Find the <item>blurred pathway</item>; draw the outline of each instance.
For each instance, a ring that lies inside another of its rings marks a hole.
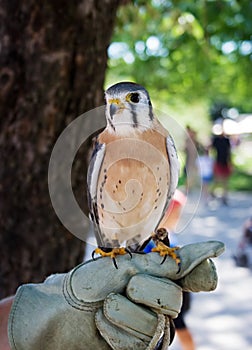
[[[197,199],[197,194],[190,195],[183,216],[183,231],[178,236],[179,245],[200,241],[213,240],[219,240],[225,243],[227,249],[221,256],[214,260],[216,265],[219,278],[218,288],[213,292],[193,294],[191,309],[186,316],[186,322],[194,337],[197,350],[223,350],[252,349],[252,273],[249,269],[236,267],[233,261],[232,256],[236,249],[237,244],[241,236],[243,224],[248,217],[252,215],[252,193],[245,193],[238,192],[229,194],[229,206],[223,206],[219,201],[213,201],[209,207],[207,207],[200,203],[192,220],[188,224],[188,220],[195,211],[194,204]],[[181,346],[176,338],[169,350],[181,350]]]

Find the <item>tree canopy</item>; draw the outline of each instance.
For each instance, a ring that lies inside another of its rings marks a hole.
[[[108,51],[110,57],[107,78],[108,83],[115,80],[132,79],[145,86],[157,100],[171,104],[180,101],[191,104],[195,101],[205,101],[208,106],[219,103],[237,107],[240,112],[251,112],[252,108],[251,92],[252,80],[252,2],[248,0],[223,0],[219,1],[205,0],[157,0],[137,1],[121,7],[117,15],[117,22],[112,41]]]

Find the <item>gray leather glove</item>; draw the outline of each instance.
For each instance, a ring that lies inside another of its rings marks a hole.
[[[219,256],[224,250],[223,243],[215,241],[192,244],[183,247],[177,251],[181,261],[181,267],[179,273],[177,264],[169,256],[161,266],[162,257],[157,253],[141,254],[126,255],[117,257],[118,271],[114,266],[110,258],[102,258],[79,265],[67,274],[52,275],[44,283],[23,285],[18,289],[12,309],[9,321],[9,337],[11,348],[17,350],[36,350],[40,349],[53,350],[87,350],[92,349],[103,350],[154,349],[163,333],[169,317],[176,318],[182,303],[182,290],[197,291],[210,291],[215,289],[217,284],[217,274],[213,263],[209,258]]]

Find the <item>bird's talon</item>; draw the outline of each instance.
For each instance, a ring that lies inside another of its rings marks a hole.
[[[178,263],[177,264],[178,266],[178,270],[176,274],[179,274],[181,270],[181,261],[180,258]]]
[[[160,242],[159,241],[156,247],[152,249],[152,252],[157,252],[161,255],[160,256],[164,257],[161,263],[161,265],[164,263],[167,257],[168,256],[169,256],[174,260],[178,266],[180,263],[180,259],[175,252],[175,251],[179,249],[179,247],[173,247],[173,248],[166,246],[164,243]]]
[[[131,251],[127,248],[125,248],[125,251],[129,254],[131,259],[132,259],[133,256],[132,255]]]
[[[118,269],[118,266],[116,260],[116,256],[121,255],[129,254],[132,259],[132,254],[129,249],[122,247],[118,247],[120,248],[97,248],[92,252],[92,256],[93,260],[96,260],[94,256],[96,253],[96,255],[100,255],[103,257],[110,257],[113,261],[113,263],[116,269]]]
[[[92,260],[96,261],[94,260],[96,260],[95,255],[96,253],[97,255],[96,250],[96,249],[92,251],[92,255],[90,256],[92,256]],[[98,252],[98,254],[99,254],[99,253]]]
[[[118,269],[118,267],[115,257],[112,257],[113,263],[116,269]]]
[[[161,266],[166,260],[167,256],[166,254],[160,264]],[[161,254],[160,253],[160,255],[161,255]]]

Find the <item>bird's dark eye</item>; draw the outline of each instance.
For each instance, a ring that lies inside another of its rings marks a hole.
[[[130,96],[130,101],[134,103],[138,103],[140,101],[140,97],[138,93],[132,93]]]

